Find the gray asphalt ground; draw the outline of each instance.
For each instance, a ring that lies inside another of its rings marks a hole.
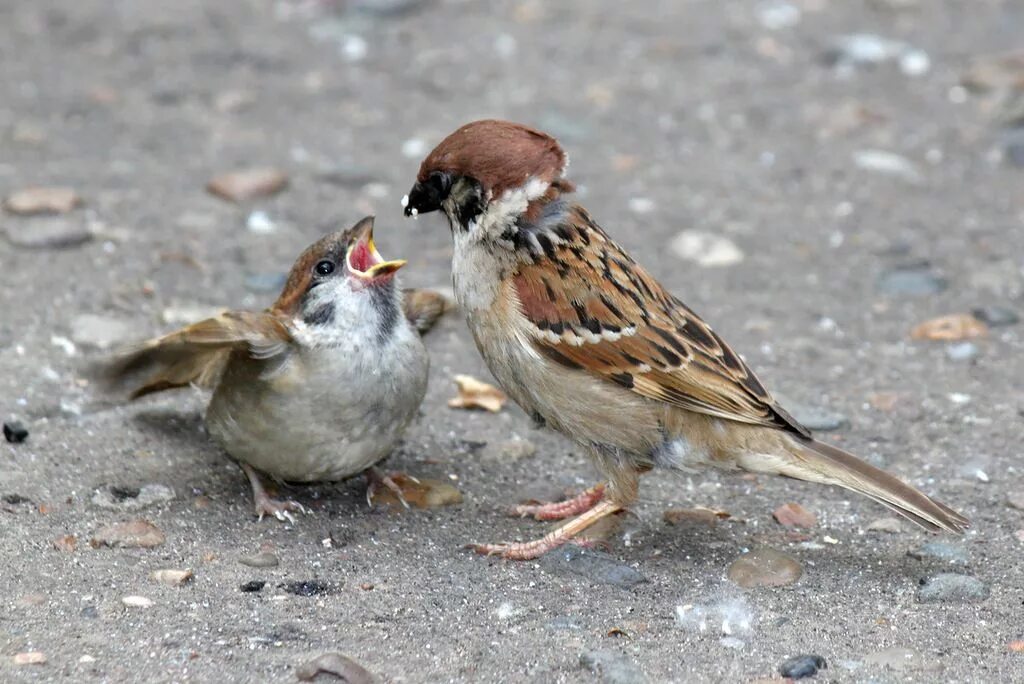
[[[1024,5],[1017,1],[605,2],[374,1],[331,4],[276,2],[6,2],[0,3],[0,195],[34,185],[70,185],[85,205],[59,217],[0,219],[0,415],[21,420],[32,433],[25,443],[0,448],[0,678],[4,681],[294,681],[296,666],[324,652],[343,652],[386,681],[745,681],[775,677],[786,657],[816,653],[829,663],[820,681],[1024,682],[1024,656],[1010,647],[1024,636],[1024,512],[1006,504],[1021,488],[1022,324],[997,327],[967,350],[910,338],[910,328],[933,317],[989,305],[1024,312],[1024,174],[1004,152],[1006,98],[959,86],[974,58],[1022,47]],[[971,517],[973,527],[963,539],[933,538],[906,525],[896,534],[866,530],[887,512],[869,501],[787,480],[708,473],[647,476],[638,505],[609,539],[608,576],[584,561],[505,562],[467,554],[463,542],[535,538],[545,525],[504,515],[508,503],[586,486],[596,476],[584,455],[557,434],[535,430],[515,406],[496,415],[448,409],[454,373],[489,376],[457,314],[430,334],[431,382],[421,417],[387,467],[454,483],[466,498],[460,506],[403,512],[367,508],[362,480],[285,491],[314,509],[292,525],[253,519],[246,480],[201,430],[202,397],[187,391],[122,407],[87,382],[86,366],[98,356],[76,316],[97,313],[101,332],[122,342],[167,330],[166,309],[185,306],[264,307],[276,296],[274,278],[320,233],[376,213],[378,245],[385,256],[408,257],[405,284],[444,287],[449,281],[450,238],[440,217],[402,220],[399,205],[424,154],[457,125],[486,115],[525,121],[558,135],[572,156],[571,175],[593,215],[666,285],[711,322],[775,390],[806,408],[845,415],[848,425],[823,436],[882,465]],[[743,590],[725,578],[730,562],[760,545],[787,552],[803,566],[803,577],[791,586]],[[245,166],[276,166],[290,175],[285,192],[238,206],[204,193],[211,176]],[[924,52],[874,66],[834,65],[827,55],[839,36],[872,33]],[[703,230],[730,240],[746,257],[733,265],[704,268],[669,247],[680,230]],[[93,549],[88,540],[104,525],[141,517],[162,529],[167,542],[154,549]],[[135,513],[96,506],[92,492],[104,485],[172,487],[175,498]],[[919,583],[945,571],[974,577],[988,590],[987,598],[921,602]],[[714,526],[665,524],[663,510],[696,506],[727,510],[734,518]],[[41,231],[87,228],[95,238],[67,248],[16,246]],[[790,501],[817,514],[818,524],[801,535],[778,526],[770,513]],[[911,277],[932,293],[914,296],[885,281],[897,268],[925,262]],[[159,568],[191,569],[196,577],[183,587],[167,587],[149,578]],[[516,459],[500,446],[515,435],[534,443],[536,454]],[[278,567],[252,568],[237,560],[263,550],[279,557]],[[267,234],[246,228],[250,211],[263,210],[276,227]],[[319,596],[289,594],[287,582],[323,581]],[[955,561],[907,555],[931,541]],[[45,665],[16,665],[15,655],[45,653]],[[53,548],[67,534],[78,539],[73,552]],[[239,591],[253,579],[268,582],[260,593]],[[150,607],[125,606],[125,596],[144,596]],[[633,586],[621,577],[631,569],[647,580]]]

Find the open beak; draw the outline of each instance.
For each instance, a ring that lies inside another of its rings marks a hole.
[[[406,264],[406,260],[384,260],[375,247],[373,239],[373,217],[366,217],[356,225],[356,237],[349,245],[346,255],[346,263],[348,270],[353,276],[369,282],[385,280]]]

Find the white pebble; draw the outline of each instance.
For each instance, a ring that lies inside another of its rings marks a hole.
[[[426,151],[426,144],[423,140],[416,138],[410,138],[403,142],[401,148],[402,155],[408,158],[420,158]]]
[[[51,345],[61,348],[67,356],[71,357],[76,355],[77,351],[75,344],[69,339],[63,336],[51,336]]]
[[[407,194],[402,197],[401,201],[401,205],[404,209],[408,206],[409,202],[409,195]]]
[[[265,211],[257,210],[250,213],[246,221],[246,227],[250,232],[258,234],[268,234],[273,233],[276,229],[276,225]]]
[[[708,232],[693,230],[687,230],[680,233],[674,238],[670,245],[675,254],[684,259],[695,262],[704,267],[719,267],[733,265],[743,261],[744,255],[737,245],[727,238]]]
[[[355,62],[362,61],[366,56],[368,52],[368,46],[366,41],[361,36],[355,35],[349,35],[344,38],[341,47],[341,53],[344,58],[350,62]]]
[[[145,608],[149,607],[153,605],[153,601],[145,597],[136,595],[122,597],[122,603],[127,606]]]
[[[632,212],[643,215],[651,213],[655,207],[654,201],[648,198],[638,197],[629,199],[628,206]]]
[[[947,394],[948,399],[953,403],[957,405],[964,405],[968,403],[972,400],[971,396],[967,394],[956,392]]]

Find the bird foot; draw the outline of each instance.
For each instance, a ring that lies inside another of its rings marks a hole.
[[[523,517],[532,516],[535,520],[546,521],[559,520],[578,515],[590,510],[603,498],[606,486],[602,483],[594,486],[571,498],[560,502],[533,503],[521,504],[513,507],[509,513],[514,516]]]
[[[470,549],[479,554],[489,556],[498,556],[511,560],[530,560],[538,558],[546,553],[567,543],[572,543],[587,547],[600,546],[602,541],[576,537],[582,532],[602,519],[621,510],[621,505],[606,499],[600,501],[590,509],[560,526],[540,539],[528,542],[487,544],[468,544],[465,548]]]
[[[364,472],[367,482],[367,490],[366,497],[368,506],[373,507],[373,499],[382,486],[390,491],[406,509],[411,508],[398,481],[408,481],[416,484],[420,484],[419,480],[412,476],[398,472],[384,474],[372,467]]]
[[[294,500],[278,500],[266,495],[261,496],[256,496],[254,500],[255,512],[261,521],[266,515],[274,516],[277,520],[294,524],[295,521],[292,512],[297,512],[310,515],[311,511]]]

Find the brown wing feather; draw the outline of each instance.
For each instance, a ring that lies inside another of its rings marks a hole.
[[[291,336],[283,320],[272,313],[227,312],[219,316],[204,320],[158,338],[151,339],[121,353],[115,361],[107,366],[105,376],[115,385],[129,384],[142,377],[141,385],[132,391],[131,397],[135,398],[159,391],[190,385],[209,387],[216,383],[232,351],[243,350],[256,359],[269,359],[285,352]]]
[[[547,257],[522,266],[511,282],[523,314],[534,327],[534,342],[539,351],[562,365],[582,369],[646,396],[690,410],[741,422],[779,427],[808,437],[809,432],[775,403],[773,398],[741,358],[697,315],[667,291],[601,230],[581,208],[574,207],[548,240]]]

